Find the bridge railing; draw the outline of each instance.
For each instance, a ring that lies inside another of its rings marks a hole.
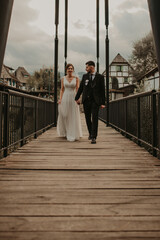
[[[28,94],[24,94],[19,92],[8,90],[7,92],[3,91],[0,91],[0,157],[4,157],[8,155],[8,153],[18,146],[23,146],[27,140],[31,137],[36,138],[38,134],[44,131],[48,128],[54,125],[54,103],[48,100],[32,96]]]
[[[160,92],[150,91],[145,93],[137,94],[127,97],[115,100],[110,102],[109,114],[109,124],[117,130],[126,136],[133,140],[139,145],[144,147],[155,156],[159,157],[160,147]],[[106,122],[106,109],[101,109],[99,113],[99,117],[102,121]]]

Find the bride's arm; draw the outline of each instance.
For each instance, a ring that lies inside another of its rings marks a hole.
[[[62,78],[61,81],[61,85],[60,96],[59,103],[61,103],[64,91],[64,83],[63,82],[64,78]]]

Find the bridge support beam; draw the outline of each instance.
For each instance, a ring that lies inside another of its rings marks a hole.
[[[158,0],[148,0],[148,3],[150,15],[152,28],[152,29],[155,43],[157,59],[158,63],[159,72],[160,74],[160,1]],[[159,80],[159,84],[160,86],[160,82]]]
[[[3,62],[5,50],[7,39],[9,27],[10,21],[12,10],[14,0],[1,0],[0,5],[0,72],[1,74],[1,70]]]

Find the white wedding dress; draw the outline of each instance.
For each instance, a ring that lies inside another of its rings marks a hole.
[[[65,76],[64,79],[64,92],[62,98],[61,104],[59,104],[58,109],[59,114],[58,117],[57,128],[57,132],[60,137],[66,137],[68,141],[72,141],[79,140],[80,137],[82,137],[82,131],[80,115],[79,106],[75,101],[76,87],[76,78],[72,78],[74,79],[70,82],[69,83]]]

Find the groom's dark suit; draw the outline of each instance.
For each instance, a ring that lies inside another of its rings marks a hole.
[[[97,137],[98,123],[98,116],[99,108],[101,105],[105,105],[105,93],[104,76],[98,73],[95,74],[95,77],[92,81],[91,76],[91,74],[87,73],[88,74],[84,74],[77,93],[75,98],[76,102],[80,97],[81,93],[82,95],[82,101],[84,108],[85,116],[89,134],[92,137],[90,138],[95,138]]]

